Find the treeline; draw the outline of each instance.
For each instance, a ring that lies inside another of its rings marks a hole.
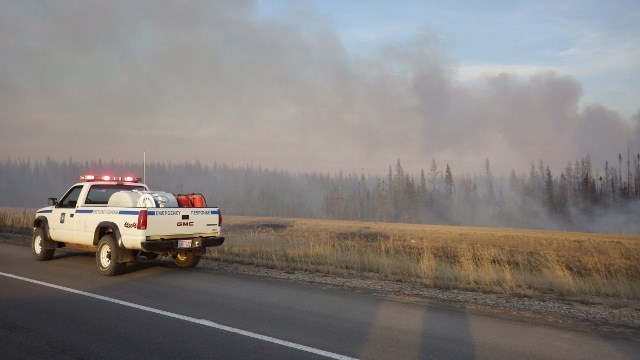
[[[527,174],[519,175],[513,170],[508,178],[497,178],[493,176],[489,159],[485,161],[483,175],[464,173],[456,177],[447,163],[443,170],[434,159],[428,171],[421,170],[419,174],[407,174],[398,159],[395,166],[389,166],[387,177],[377,177],[374,182],[368,177],[335,179],[323,201],[324,214],[332,218],[341,219],[417,223],[534,228],[640,234],[640,153],[624,162],[620,154],[617,168],[606,162],[601,170],[593,165],[589,156],[566,165],[559,175],[555,175],[543,161],[531,165]]]
[[[251,166],[231,166],[223,164],[204,165],[199,162],[166,163],[154,162],[146,165],[146,183],[153,189],[176,193],[195,192],[204,194],[209,205],[221,207],[224,213],[237,215],[302,217],[373,221],[552,229],[635,234],[640,234],[640,154],[632,156],[628,153],[626,157],[620,155],[613,164],[607,162],[598,167],[593,164],[589,156],[567,164],[560,174],[555,174],[541,161],[520,174],[513,170],[508,178],[496,177],[492,174],[490,160],[486,160],[483,174],[455,173],[447,163],[443,166],[433,160],[428,169],[413,175],[405,171],[400,160],[388,168],[385,176],[345,173],[328,174],[318,173],[296,173]],[[58,160],[49,158],[44,161],[16,160],[8,159],[0,162],[0,206],[34,208],[44,206],[48,197],[60,197],[83,174],[142,175],[143,164],[134,162]]]

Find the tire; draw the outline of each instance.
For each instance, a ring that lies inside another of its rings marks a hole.
[[[174,257],[174,262],[176,266],[186,268],[192,268],[196,266],[199,262],[201,257],[200,253],[193,252],[179,251]]]
[[[106,276],[113,276],[121,274],[124,270],[126,266],[126,263],[117,263],[119,248],[115,240],[112,235],[107,234],[101,238],[98,244],[96,255],[96,263],[100,274]]]
[[[47,238],[45,232],[42,228],[39,227],[35,229],[32,240],[32,254],[34,259],[38,261],[45,261],[50,260],[54,257],[55,249],[48,249],[44,248]]]

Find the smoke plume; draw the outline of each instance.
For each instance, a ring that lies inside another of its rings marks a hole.
[[[455,61],[449,58],[436,34],[421,34],[406,42],[386,45],[364,57],[348,52],[328,22],[311,12],[291,7],[287,16],[277,20],[258,16],[255,1],[92,2],[88,1],[5,1],[0,3],[0,109],[0,148],[3,155],[15,158],[51,156],[55,158],[138,160],[145,150],[150,160],[222,162],[295,170],[336,171],[340,169],[377,172],[400,157],[409,169],[427,168],[433,158],[473,171],[481,169],[485,159],[490,158],[496,173],[507,174],[510,169],[520,170],[541,159],[558,170],[569,160],[590,154],[594,162],[614,158],[632,142],[633,126],[629,120],[596,103],[581,109],[582,86],[572,77],[549,70],[525,76],[507,72],[482,76],[472,82],[461,81]]]

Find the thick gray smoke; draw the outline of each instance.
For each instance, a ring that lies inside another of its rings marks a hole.
[[[519,171],[540,158],[557,170],[568,161],[590,154],[595,163],[616,157],[633,139],[632,123],[611,110],[596,104],[580,109],[581,85],[569,76],[546,70],[527,77],[507,72],[467,83],[459,80],[458,71],[434,34],[420,35],[408,42],[387,45],[366,58],[349,53],[326,21],[310,12],[292,8],[286,20],[271,20],[258,17],[254,1],[197,1],[56,2],[4,1],[0,3],[0,109],[0,148],[3,155],[17,158],[50,156],[54,158],[140,160],[144,149],[151,160],[222,162],[295,170],[336,171],[341,168],[378,172],[399,157],[411,169],[426,168],[434,157],[457,168],[480,172],[485,159],[490,158],[496,173],[506,174],[512,168]]]

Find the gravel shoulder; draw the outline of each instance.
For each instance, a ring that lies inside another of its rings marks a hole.
[[[633,338],[640,341],[640,302],[599,298],[592,300],[588,303],[575,299],[559,298],[550,296],[522,297],[503,294],[492,294],[455,290],[436,289],[418,285],[377,279],[366,275],[335,276],[299,271],[285,271],[255,266],[209,260],[202,260],[198,267],[206,269],[279,279],[302,283],[308,283],[328,289],[349,289],[353,291],[396,300],[423,303],[429,302],[462,308],[466,311],[519,320],[557,327]]]
[[[624,336],[640,342],[640,301],[633,301],[610,298],[593,298],[588,301],[547,295],[538,295],[530,297],[522,297],[505,294],[492,294],[455,290],[449,290],[430,288],[421,285],[384,280],[370,274],[353,274],[337,276],[299,271],[285,271],[254,266],[203,259],[198,266],[203,269],[256,276],[310,284],[329,289],[348,289],[357,292],[395,300],[422,303],[430,302],[464,309],[466,311],[514,319],[562,328],[592,332],[614,336]],[[24,234],[0,233],[0,242],[26,247],[30,247],[30,236]]]

